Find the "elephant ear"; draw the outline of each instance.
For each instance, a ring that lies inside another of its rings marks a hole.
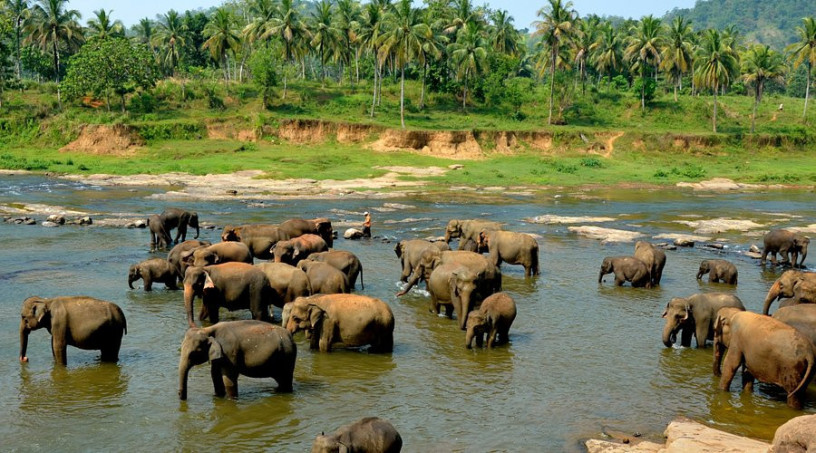
[[[215,285],[208,272],[204,271],[206,272],[203,272],[205,278],[204,285],[203,289],[206,290],[211,289],[215,289]]]
[[[45,318],[49,313],[48,308],[45,303],[41,301],[38,301],[33,304],[32,311],[33,316],[37,319],[38,324],[41,324]]]
[[[193,256],[194,250],[190,250],[182,252],[181,257],[181,261],[186,264],[191,266],[194,261],[194,257]]]
[[[687,321],[690,315],[691,309],[692,308],[688,305],[685,305],[684,310],[685,314],[681,321],[685,322],[686,321]]]
[[[309,319],[311,325],[313,329],[318,327],[322,321],[324,314],[325,316],[325,311],[320,307],[314,304],[310,304],[308,307]]]
[[[210,363],[219,360],[223,357],[223,349],[220,343],[214,338],[208,338],[209,349],[208,354]]]
[[[395,253],[398,258],[402,257],[404,245],[405,241],[404,240],[397,243],[394,249]]]

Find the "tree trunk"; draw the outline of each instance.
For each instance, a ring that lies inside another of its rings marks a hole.
[[[423,72],[421,88],[421,94],[419,106],[420,109],[424,109],[425,86],[426,81],[427,67],[427,60],[423,65]]]
[[[126,100],[125,93],[122,93],[121,96],[121,112],[122,114],[126,114]]]
[[[549,104],[548,125],[552,125],[553,102],[554,94],[555,71],[556,59],[556,52],[555,47],[552,51],[551,72],[551,78],[549,98]]]
[[[59,57],[58,42],[54,41],[53,49],[54,53],[55,71],[55,78],[57,86],[58,106],[59,110],[62,110],[61,95],[60,83],[59,74]]]
[[[811,83],[811,76],[812,68],[810,63],[808,61],[807,68],[807,78],[806,93],[803,114],[803,119],[802,117],[803,122],[806,122],[807,116],[806,118],[809,98],[809,94]]]
[[[375,56],[374,70],[373,93],[372,103],[370,113],[370,117],[372,118],[374,117],[375,107],[377,102],[378,86],[378,81],[379,71],[377,61]]]
[[[755,126],[757,111],[757,107],[759,102],[758,95],[755,98],[755,102],[753,106],[752,120],[751,123],[751,134],[755,134]]]
[[[16,58],[15,65],[16,73],[18,80],[21,80],[21,51],[20,47],[21,43],[21,28],[22,24],[20,19],[18,18],[15,31],[16,35]]]
[[[716,84],[713,91],[714,95],[713,120],[713,132],[717,134],[717,114],[718,110],[717,101],[717,96],[719,88]]]
[[[404,130],[406,128],[405,124],[404,115],[404,63],[401,67],[400,95],[400,109],[401,125]]]
[[[284,67],[283,86],[282,100],[285,100],[286,98],[287,88],[287,84],[288,80],[287,79],[287,75],[285,71],[285,65]]]
[[[645,77],[641,77],[641,102],[642,112],[645,112]]]

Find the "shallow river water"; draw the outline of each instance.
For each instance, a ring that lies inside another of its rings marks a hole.
[[[177,396],[178,349],[186,327],[182,294],[156,285],[152,294],[126,287],[129,265],[160,254],[148,253],[148,231],[100,226],[47,228],[0,223],[0,344],[0,437],[3,451],[180,451],[225,450],[308,451],[314,436],[368,415],[389,418],[402,434],[406,451],[582,451],[582,439],[599,436],[605,427],[658,439],[669,420],[681,414],[731,432],[769,440],[778,425],[799,414],[816,412],[816,385],[811,386],[804,412],[789,410],[780,391],[760,384],[754,394],[741,394],[738,376],[729,392],[719,392],[711,370],[711,349],[666,348],[661,344],[662,312],[669,298],[707,291],[735,291],[749,309],[759,311],[766,291],[780,272],[737,253],[760,241],[762,228],[816,224],[812,193],[798,192],[711,195],[679,190],[600,190],[577,194],[567,191],[481,203],[478,198],[371,200],[268,200],[262,205],[241,201],[165,201],[150,195],[163,192],[156,188],[101,188],[37,176],[0,176],[0,205],[39,203],[88,212],[96,219],[157,213],[170,204],[196,209],[203,221],[219,227],[201,232],[202,239],[217,241],[222,225],[253,222],[276,223],[291,217],[329,216],[335,221],[362,222],[361,211],[373,211],[375,236],[384,236],[393,242],[336,240],[335,248],[353,251],[363,261],[365,290],[359,292],[384,299],[396,314],[394,354],[378,355],[355,351],[312,353],[300,333],[294,393],[277,394],[273,380],[239,378],[239,400],[214,398],[207,365],[192,369],[188,401],[180,402]],[[394,240],[443,235],[447,219],[476,217],[505,221],[508,229],[540,235],[541,276],[525,280],[521,267],[503,265],[504,289],[516,299],[519,314],[510,333],[511,344],[494,350],[464,349],[464,334],[453,321],[429,314],[426,294],[419,290],[397,300],[399,263],[393,251]],[[523,219],[546,214],[565,216],[607,216],[616,219],[600,226],[640,231],[650,237],[660,233],[692,233],[692,228],[674,221],[718,218],[751,219],[763,225],[752,233],[728,232],[717,234],[727,246],[723,254],[698,248],[671,250],[661,286],[654,290],[612,287],[610,275],[598,286],[598,269],[603,256],[632,254],[633,243],[606,244],[571,233],[566,225],[529,224]],[[128,318],[128,329],[117,364],[100,364],[97,352],[69,348],[67,369],[54,369],[47,331],[31,333],[27,364],[18,363],[20,304],[27,296],[88,295],[119,303]],[[700,260],[720,256],[735,262],[740,272],[738,288],[694,280]],[[248,311],[226,314],[226,319],[249,319]]]

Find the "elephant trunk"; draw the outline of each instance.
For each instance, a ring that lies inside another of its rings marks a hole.
[[[197,222],[195,226],[196,230],[196,233],[194,237],[194,239],[198,239],[200,232],[200,228],[198,223]]]
[[[599,273],[598,284],[602,283],[602,279],[605,274],[603,270],[603,268]]]
[[[180,400],[187,400],[187,381],[190,369],[192,368],[192,364],[187,357],[186,358],[183,354],[179,364],[179,392],[178,392]]]
[[[466,338],[466,346],[467,350],[472,348],[472,344],[475,334],[475,328],[471,327],[467,329]]]
[[[139,279],[135,276],[133,272],[130,272],[128,276],[128,285],[130,289],[135,289],[132,283]]]
[[[664,327],[662,338],[663,344],[667,347],[672,347],[676,340],[676,330],[674,326],[667,320],[667,321]]]
[[[444,238],[444,242],[449,244],[452,238],[450,232],[446,231]]]
[[[771,303],[781,297],[780,290],[780,284],[778,280],[777,280],[770,289],[765,299],[763,307],[763,314],[768,315]]]
[[[701,269],[700,269],[697,274],[696,277],[697,280],[700,280],[704,274],[704,271]]]
[[[24,362],[28,361],[26,354],[27,348],[28,338],[30,331],[25,321],[26,320],[21,320],[20,327],[20,361]]]
[[[185,308],[187,316],[188,323],[190,327],[197,327],[193,320],[193,301],[195,297],[195,292],[192,284],[184,284],[184,300]]]
[[[807,251],[808,247],[809,246],[805,245],[802,248],[801,255],[801,259],[799,263],[799,267],[802,268],[804,267],[804,262],[807,256]],[[793,264],[796,265],[796,263]]]

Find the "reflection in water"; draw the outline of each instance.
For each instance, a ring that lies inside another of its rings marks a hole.
[[[24,368],[21,372],[21,382],[18,390],[21,397],[20,409],[26,412],[45,412],[52,416],[55,411],[65,415],[80,414],[89,409],[112,408],[120,407],[122,403],[120,399],[127,390],[129,378],[117,364],[100,363],[72,368],[65,368],[54,365],[49,375],[33,375]]]

